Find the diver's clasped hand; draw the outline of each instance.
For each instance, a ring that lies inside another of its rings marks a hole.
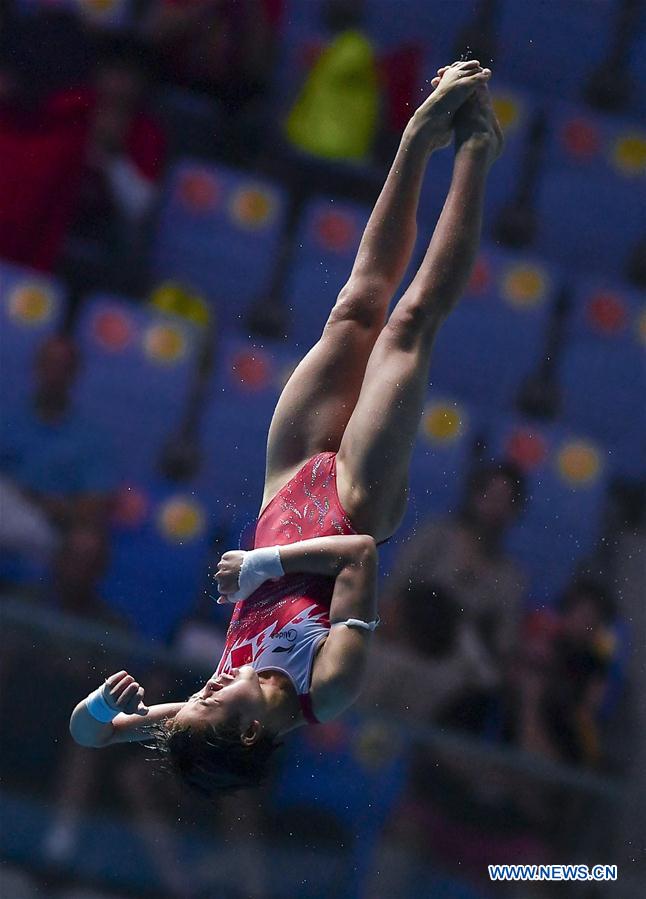
[[[219,596],[217,600],[218,604],[235,603],[246,599],[267,580],[283,576],[284,572],[278,546],[271,546],[248,551],[238,550],[225,552],[217,566],[214,578],[217,584]]]

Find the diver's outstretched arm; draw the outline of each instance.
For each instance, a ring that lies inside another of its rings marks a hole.
[[[312,574],[354,581],[354,589],[343,591],[344,601],[332,599],[330,610],[331,624],[350,618],[371,619],[375,617],[377,552],[373,538],[367,535],[336,535],[308,539],[287,545],[261,548],[246,552],[241,550],[225,552],[218,564],[215,576],[220,596],[219,603],[244,601],[267,580],[291,574]]]
[[[149,738],[151,727],[167,718],[173,717],[182,706],[183,702],[159,704],[147,707],[144,702],[144,690],[127,671],[122,670],[109,676],[100,687],[76,705],[70,720],[70,732],[76,743],[85,747],[100,748],[116,743],[141,741]]]

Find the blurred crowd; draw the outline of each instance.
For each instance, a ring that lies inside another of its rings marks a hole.
[[[4,597],[97,624],[103,632],[145,642],[150,633],[122,596],[122,582],[108,576],[121,548],[123,522],[137,517],[136,498],[121,475],[111,426],[87,419],[75,396],[86,363],[77,329],[88,295],[126,296],[132,307],[149,310],[196,333],[187,392],[149,471],[149,480],[171,491],[199,484],[201,416],[212,394],[225,313],[209,293],[177,278],[160,290],[151,261],[165,179],[178,159],[194,158],[275,178],[289,196],[286,217],[269,282],[242,325],[246,339],[281,338],[289,312],[281,293],[294,253],[294,230],[308,200],[323,190],[355,203],[372,201],[400,131],[422,95],[430,37],[414,35],[384,47],[370,30],[371,0],[158,0],[93,4],[25,2],[0,11],[0,295],[12,302],[1,280],[18,271],[64,284],[70,302],[58,326],[31,351],[23,398],[2,420],[0,431],[0,584]],[[370,837],[383,862],[379,880],[366,876],[365,896],[393,897],[415,870],[425,863],[478,889],[487,863],[549,861],[564,848],[562,806],[567,790],[486,755],[475,765],[468,746],[479,745],[517,752],[517,757],[613,777],[625,773],[631,755],[622,735],[632,722],[630,648],[640,587],[626,565],[644,541],[643,479],[620,470],[604,492],[602,522],[593,547],[572,558],[568,578],[546,603],[509,538],[536,500],[537,485],[519,462],[476,440],[454,506],[423,518],[401,538],[382,575],[380,605],[383,627],[378,635],[356,721],[376,719],[374,746],[369,732],[366,769],[387,757],[380,742],[391,732],[417,734],[391,771],[393,790],[382,824]],[[106,802],[127,807],[168,896],[200,895],[173,862],[177,852],[170,823],[178,798],[161,790],[138,755],[118,765],[68,743],[54,758],[53,813],[41,836],[42,863],[65,870],[78,851],[83,819],[111,764],[116,792]],[[210,568],[221,552],[244,541],[234,507],[205,533],[206,551],[193,565],[195,588],[180,618],[153,644],[203,671],[216,664],[227,621],[204,592]],[[635,3],[609,2],[613,36],[580,85],[579,106],[621,121],[637,117],[640,101],[625,64],[642,23]],[[542,123],[538,117],[518,165],[518,186],[495,222],[495,239],[512,250],[530,246],[536,225]],[[215,823],[198,822],[234,839],[285,825],[264,810],[286,790],[279,773],[263,798],[221,808]],[[450,49],[496,59],[496,3],[470,4]],[[552,420],[558,405],[549,354],[558,350],[556,334],[535,379],[524,385],[517,409],[541,422]],[[629,232],[622,287],[635,292],[646,285],[642,234]],[[269,896],[264,860],[252,854],[240,895]],[[73,662],[67,679],[76,687],[107,673],[98,651],[91,662]],[[320,729],[327,749],[340,752],[359,726],[352,720]],[[147,664],[151,700],[177,692],[174,674]],[[21,654],[9,646],[0,674],[8,687],[15,683]],[[130,591],[144,590],[146,558],[140,558],[129,570]],[[300,795],[301,813],[314,816],[325,788]],[[427,748],[427,733],[463,737],[464,743]],[[190,529],[184,508],[168,526]],[[610,80],[605,72],[612,61],[620,75]],[[333,831],[333,814],[318,833]]]

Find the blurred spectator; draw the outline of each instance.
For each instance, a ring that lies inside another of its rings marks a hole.
[[[0,552],[32,558],[36,563],[45,564],[50,558],[57,544],[56,531],[50,524],[44,511],[33,504],[7,477],[0,475],[0,506],[2,510],[0,517]],[[4,571],[3,578],[7,576]]]
[[[106,573],[108,562],[108,538],[106,532],[100,527],[88,525],[72,525],[65,533],[54,557],[51,572],[51,597],[55,604],[63,611],[70,614],[91,618],[125,630],[125,624],[104,601],[100,592],[100,585]]]
[[[76,89],[78,73],[83,70],[83,64],[70,65],[82,44],[72,20],[61,29],[59,20],[32,20],[12,24],[0,32],[0,256],[13,262],[44,270],[51,270],[58,257],[76,208],[90,117],[89,97]]]
[[[131,285],[121,284],[124,274],[133,270],[127,263],[142,254],[142,230],[156,195],[156,185],[163,171],[166,153],[166,139],[162,128],[146,109],[146,94],[150,76],[151,56],[137,42],[121,39],[107,45],[101,53],[94,77],[93,87],[88,93],[92,112],[78,208],[68,249],[70,277],[79,277],[75,270],[80,267],[85,291],[89,281],[98,281],[100,285],[128,289]]]
[[[167,76],[176,83],[216,97],[224,106],[229,114],[234,116],[265,89],[272,67],[277,32],[283,12],[284,0],[156,0],[144,25],[144,33],[161,52]]]
[[[364,4],[358,0],[328,0],[324,10],[328,25],[333,34],[331,41],[323,48],[307,74],[299,95],[287,118],[286,131],[289,142],[297,149],[315,157],[338,161],[366,161],[370,155],[379,125],[380,92],[375,51],[367,36],[360,30]]]
[[[498,685],[499,675],[488,653],[484,650],[473,621],[462,615],[454,596],[444,589],[430,585],[418,584],[411,587],[405,599],[405,608],[400,610],[402,643],[375,638],[368,662],[368,669],[359,703],[361,708],[408,719],[414,725],[438,723],[463,699],[475,692],[490,691]]]
[[[445,591],[452,601],[442,609],[443,628],[457,628],[456,645],[468,645],[491,684],[500,678],[516,644],[518,621],[525,589],[525,579],[516,562],[506,555],[503,548],[504,535],[520,513],[524,503],[524,485],[522,473],[511,464],[476,468],[467,487],[463,507],[457,516],[429,523],[413,536],[394,566],[384,600],[394,636],[404,643],[420,648],[433,646],[439,623],[432,610],[423,613],[424,594],[429,605],[435,602],[433,591]],[[454,710],[463,725],[478,727],[481,706],[474,695],[472,709]]]
[[[143,110],[150,60],[138,43],[123,39],[109,44],[100,53],[93,86],[84,58],[90,51],[73,18],[40,16],[12,27],[2,39],[0,62],[0,257],[28,266],[50,271],[58,264],[71,228],[77,236],[72,255],[83,259],[98,245],[118,252],[139,250],[135,237],[155,195],[154,185],[161,173],[165,157],[165,138],[158,124]],[[72,64],[62,58],[68,48],[70,57],[81,56]]]
[[[593,766],[602,762],[601,710],[607,692],[609,669],[617,645],[613,627],[616,618],[614,603],[605,588],[588,578],[579,578],[566,590],[557,611],[541,610],[534,612],[527,620],[511,687],[515,697],[514,726],[518,742],[524,748],[556,760]]]
[[[114,474],[106,436],[97,432],[77,414],[72,401],[72,392],[79,365],[77,348],[69,337],[60,335],[48,339],[37,354],[35,366],[35,387],[32,402],[9,421],[3,419],[0,434],[0,468],[22,499],[24,512],[30,508],[34,521],[42,524],[45,519],[55,534],[62,534],[74,527],[103,527],[106,523]],[[97,560],[96,535],[82,544],[82,549]],[[11,530],[12,521],[6,518],[2,530]]]
[[[390,819],[384,840],[385,862],[379,878],[386,885],[375,884],[374,899],[387,899],[410,870],[410,855],[435,870],[485,888],[487,864],[545,864],[552,860],[549,841],[545,834],[548,817],[542,808],[539,812],[531,805],[535,794],[549,795],[553,803],[553,791],[527,777],[527,772],[515,774],[497,761],[474,755],[468,744],[455,743],[446,745],[436,744],[431,753],[427,746],[413,745],[408,787]],[[397,867],[397,856],[391,849],[398,848],[406,853],[407,861],[403,871]],[[405,895],[415,895],[413,883]],[[468,895],[461,890],[449,895]],[[522,892],[513,895],[533,895]]]

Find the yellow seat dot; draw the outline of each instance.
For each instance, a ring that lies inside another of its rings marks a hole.
[[[545,295],[545,277],[542,271],[535,266],[525,265],[517,265],[508,270],[503,279],[503,293],[507,300],[513,305],[520,308],[528,308],[537,305]]]
[[[497,94],[493,96],[492,101],[496,116],[503,130],[506,131],[517,125],[519,118],[520,109],[518,101],[510,95],[506,94]]]
[[[638,175],[646,172],[646,136],[634,133],[622,136],[617,139],[614,146],[614,160],[619,169],[626,175]]]
[[[159,518],[162,530],[167,537],[176,542],[181,542],[199,535],[204,527],[204,515],[202,509],[195,501],[182,497],[176,497],[166,501],[160,508]]]
[[[27,326],[39,324],[50,317],[53,309],[53,303],[51,294],[47,288],[36,284],[26,283],[13,288],[9,298],[9,316],[19,323]]]
[[[232,212],[239,225],[251,229],[256,229],[264,225],[270,217],[273,207],[272,199],[266,191],[255,188],[243,188],[234,194],[232,202]]]
[[[591,482],[598,477],[601,467],[601,461],[598,451],[591,445],[581,441],[575,441],[565,445],[558,454],[558,465],[560,473],[565,480],[574,485],[579,485]]]
[[[460,412],[456,407],[446,404],[438,404],[429,408],[423,419],[423,430],[429,440],[435,443],[445,443],[454,441],[462,434],[463,422]]]
[[[144,345],[146,353],[152,360],[166,364],[170,364],[176,361],[184,355],[186,350],[186,342],[183,332],[178,328],[169,324],[157,324],[148,328],[144,336]]]

